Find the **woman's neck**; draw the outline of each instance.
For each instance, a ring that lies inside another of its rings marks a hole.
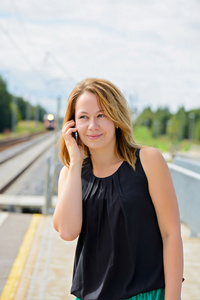
[[[93,173],[96,176],[101,178],[109,176],[115,173],[118,168],[119,168],[123,161],[114,153],[104,153],[103,155],[94,151],[95,152],[91,153],[91,158]]]
[[[108,167],[109,167],[118,163],[121,161],[115,152],[115,151],[110,151],[105,152],[103,151],[91,151],[91,159],[93,168],[98,169],[102,169]]]

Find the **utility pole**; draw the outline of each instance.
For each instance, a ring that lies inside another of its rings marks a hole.
[[[38,104],[35,108],[35,128],[37,131],[39,119],[39,109]]]
[[[28,101],[26,103],[26,126],[28,131],[29,129],[30,125],[29,127],[30,124],[28,123],[31,123],[27,121],[30,121],[30,105]]]
[[[56,128],[58,131],[59,128],[59,124],[60,126],[59,122],[60,124],[60,101],[61,103],[60,98],[59,96],[57,99],[57,105],[56,120]]]
[[[11,130],[14,134],[16,132],[16,128],[17,112],[17,99],[14,97],[12,97],[12,108],[11,123]]]

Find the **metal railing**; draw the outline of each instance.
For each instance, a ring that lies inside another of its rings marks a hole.
[[[55,136],[55,145],[51,152],[49,152],[46,158],[46,169],[45,188],[45,203],[42,210],[42,213],[46,215],[46,214],[53,213],[55,205],[54,201],[55,194],[57,194],[58,176],[62,166],[58,159],[58,149],[57,145],[58,137],[58,133],[56,133]]]

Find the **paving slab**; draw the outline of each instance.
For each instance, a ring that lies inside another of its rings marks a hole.
[[[199,300],[200,298],[200,238],[194,238],[190,236],[191,234],[190,229],[185,225],[183,223],[181,227],[182,231],[183,244],[184,254],[184,275],[185,281],[183,282],[182,289],[182,300]]]
[[[29,255],[20,284],[15,297],[15,300],[33,300],[35,299],[48,300],[52,299],[57,300],[67,300],[74,299],[74,296],[70,295],[70,291],[73,267],[73,260],[76,243],[76,241],[70,242],[66,242],[61,239],[58,234],[53,228],[52,221],[52,216],[42,216],[38,228],[32,248],[32,250]]]
[[[29,214],[17,214],[0,212],[0,218],[1,222],[0,227],[0,295],[5,285],[10,272],[17,255],[19,249],[23,240],[25,232],[26,232],[31,220],[32,216]]]
[[[20,300],[67,300],[76,299],[70,293],[72,277],[74,256],[76,244],[77,240],[70,242],[63,241],[53,227],[52,222],[52,215],[45,216],[41,215],[34,238],[31,249],[28,254],[27,260],[19,284],[18,288],[15,293],[15,297],[11,299]],[[200,300],[200,238],[191,238],[189,228],[183,224],[181,225],[184,249],[184,257],[185,265],[184,276],[185,280],[183,284],[182,295],[182,300]]]

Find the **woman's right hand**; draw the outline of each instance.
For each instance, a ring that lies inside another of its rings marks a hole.
[[[77,130],[78,129],[74,128],[75,124],[74,120],[69,120],[71,121],[66,122],[63,127],[62,130],[62,135],[64,139],[65,143],[66,146],[69,153],[70,159],[70,164],[76,163],[80,163],[82,164],[84,157],[84,151],[82,146],[77,144],[77,143],[74,137],[73,138],[73,133],[77,131]]]

